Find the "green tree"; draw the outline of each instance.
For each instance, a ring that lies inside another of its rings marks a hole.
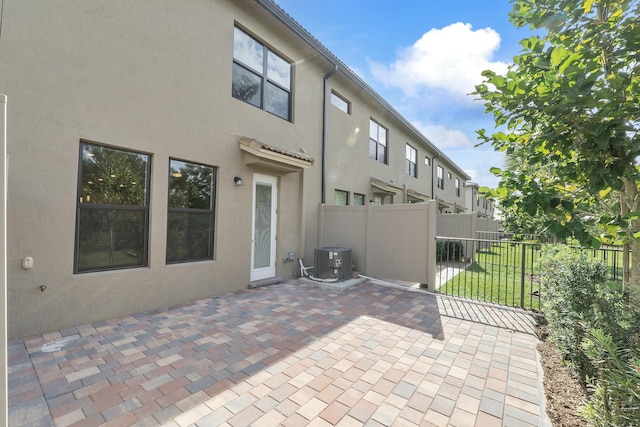
[[[528,26],[541,34],[520,41],[523,49],[503,76],[490,71],[483,72],[486,82],[477,86],[475,94],[485,101],[486,112],[493,114],[497,126],[503,130],[490,135],[483,129],[478,132],[482,143],[491,143],[495,149],[525,160],[530,167],[511,170],[493,169],[501,179],[499,188],[490,192],[502,205],[514,206],[532,216],[546,215],[549,230],[560,237],[574,236],[584,244],[598,246],[606,239],[623,243],[632,253],[632,277],[625,277],[635,289],[640,288],[640,199],[638,189],[640,173],[636,163],[640,152],[640,61],[640,0],[517,0],[509,17],[516,27]],[[597,236],[592,226],[599,226],[602,232]],[[531,173],[538,168],[549,173]]]

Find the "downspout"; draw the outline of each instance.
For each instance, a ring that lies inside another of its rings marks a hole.
[[[321,203],[325,205],[326,199],[326,169],[327,131],[328,101],[329,97],[328,90],[328,81],[339,69],[338,65],[334,63],[334,68],[324,76],[323,91],[323,106],[322,129],[322,145],[321,184]]]
[[[441,154],[437,153],[432,157],[431,162],[431,199],[435,200],[434,187],[434,176],[435,162],[436,158]]]

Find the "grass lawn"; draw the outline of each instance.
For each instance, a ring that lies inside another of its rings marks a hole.
[[[455,296],[533,310],[540,311],[540,290],[539,276],[536,264],[541,252],[541,245],[536,243],[510,242],[497,242],[475,252],[475,259],[462,271],[440,286],[437,292]],[[609,273],[609,280],[621,280],[622,256],[621,252],[614,250],[591,250],[575,248],[590,256],[595,257],[606,263]],[[441,267],[454,266],[454,263],[442,262]],[[458,262],[456,267],[461,267]],[[484,242],[480,244],[489,245]]]
[[[534,310],[540,310],[539,284],[534,267],[540,252],[540,244],[534,244],[501,242],[492,244],[487,248],[478,250],[472,263],[465,269],[441,286],[438,291],[444,294],[456,296]]]

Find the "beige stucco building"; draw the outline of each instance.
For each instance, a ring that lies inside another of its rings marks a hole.
[[[494,201],[483,194],[479,191],[480,187],[477,182],[467,181],[465,186],[466,192],[465,196],[466,198],[466,208],[469,213],[476,212],[479,218],[489,218],[493,219],[495,215],[495,208]]]
[[[441,212],[464,212],[468,209],[464,186],[470,177],[376,93],[270,0],[151,1],[77,0],[26,0],[5,3],[0,52],[0,92],[8,96],[8,336],[18,337],[114,317],[246,288],[250,282],[275,276],[292,277],[298,257],[310,264],[318,241],[318,204],[410,203],[438,199]]]

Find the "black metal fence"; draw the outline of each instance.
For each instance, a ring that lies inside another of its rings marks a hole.
[[[542,243],[503,240],[471,239],[436,237],[436,261],[438,270],[436,274],[436,291],[443,294],[537,311],[541,310],[540,303],[541,285],[539,277],[538,260],[541,254]],[[615,248],[592,249],[574,248],[606,263],[610,280],[622,280],[622,252]]]

